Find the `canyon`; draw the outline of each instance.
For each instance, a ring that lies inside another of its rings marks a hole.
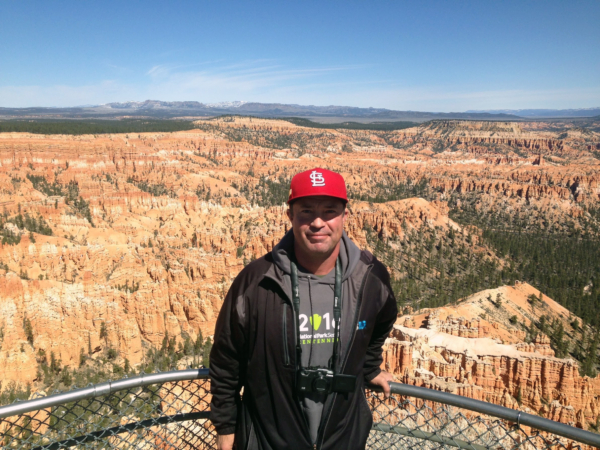
[[[454,220],[451,211],[464,211],[487,218],[504,217],[521,227],[557,233],[569,230],[597,239],[600,228],[600,133],[587,128],[539,122],[491,122],[435,121],[404,130],[384,131],[306,128],[281,120],[231,116],[197,122],[192,129],[178,132],[81,135],[48,135],[0,132],[0,202],[3,226],[0,253],[0,377],[5,389],[11,382],[44,388],[39,366],[52,356],[71,371],[81,365],[81,355],[101,360],[109,348],[117,352],[116,362],[144,367],[149,349],[160,347],[166,336],[180,342],[211,334],[227,288],[244,265],[268,252],[290,228],[284,211],[291,175],[318,166],[343,173],[352,199],[346,231],[358,245],[383,256],[398,290],[426,290],[413,280],[427,280],[427,293],[461,275],[466,281],[479,276],[479,267],[490,267],[480,290],[440,308],[422,308],[407,299],[385,348],[384,367],[406,383],[435,388],[512,407],[521,406],[552,419],[586,428],[600,416],[600,379],[580,375],[577,360],[556,357],[546,335],[527,333],[542,313],[553,323],[561,322],[572,342],[586,325],[553,300],[526,283],[501,284],[496,275],[512,264],[484,241],[480,228]],[[527,299],[532,295],[542,299],[535,308]]]

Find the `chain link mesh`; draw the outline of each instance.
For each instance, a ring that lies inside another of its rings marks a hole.
[[[577,449],[586,450],[595,448],[554,434],[537,430],[504,420],[448,405],[412,397],[392,395],[386,400],[381,392],[366,391],[366,398],[373,412],[374,424],[367,443],[367,448],[391,450],[402,449],[454,449],[458,448],[474,450],[493,449],[522,449],[526,450],[545,449]]]
[[[206,379],[194,379],[120,390],[106,395],[102,395],[0,419],[0,446],[9,449],[44,450],[68,448],[87,449],[216,449],[216,434],[208,418],[210,402],[210,382]],[[441,403],[397,395],[384,399],[383,394],[367,390],[366,398],[373,412],[374,424],[367,443],[369,449],[447,449],[457,448],[478,450],[487,449],[589,449],[594,448],[562,437]]]
[[[0,419],[0,444],[4,448],[32,450],[71,448],[86,449],[216,449],[216,435],[208,417],[210,401],[209,380],[197,379],[121,390],[110,394],[77,401],[16,416]]]

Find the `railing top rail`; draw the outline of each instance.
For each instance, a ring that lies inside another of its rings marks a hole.
[[[12,404],[0,407],[0,419],[8,417],[48,408],[75,401],[109,394],[120,390],[136,388],[154,384],[208,378],[209,369],[187,369],[189,370],[174,371],[158,373],[146,374],[114,381],[110,381],[63,393],[60,393],[41,398],[24,401],[20,401]]]
[[[390,384],[392,393],[450,405],[510,421],[519,425],[523,425],[551,433],[590,445],[600,448],[600,435],[555,421],[498,405],[453,394],[426,388],[392,382]],[[370,389],[382,393],[381,387],[369,385]]]

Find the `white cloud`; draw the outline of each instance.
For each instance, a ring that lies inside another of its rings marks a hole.
[[[287,90],[302,89],[303,85],[314,79],[327,77],[337,72],[349,72],[362,66],[339,66],[315,68],[289,69],[267,60],[251,61],[197,71],[182,70],[163,66],[155,66],[147,73],[153,81],[146,87],[154,93],[154,98],[158,93],[161,98],[165,96],[182,99],[196,99],[200,98],[204,101],[218,101],[252,97],[258,100],[267,96],[274,90]]]
[[[369,98],[389,102],[395,105],[393,109],[451,112],[471,110],[498,109],[517,109],[540,108],[557,109],[591,107],[600,105],[600,87],[592,88],[546,89],[531,90],[523,89],[492,90],[488,91],[451,91],[438,88],[430,89],[414,89],[386,90],[379,92],[372,92]]]
[[[0,86],[0,107],[31,107],[35,106],[52,107],[65,107],[86,104],[98,104],[121,100],[134,94],[135,88],[115,81],[108,80],[97,84],[78,86],[57,85],[53,86]]]
[[[9,107],[44,106],[72,106],[84,104],[100,104],[117,101],[156,99],[161,100],[195,100],[207,103],[238,100],[323,105],[341,105],[365,107],[381,107],[400,110],[440,111],[444,112],[477,109],[566,108],[591,107],[600,105],[600,87],[540,90],[510,89],[503,90],[473,91],[435,87],[399,87],[397,81],[372,76],[376,68],[360,65],[296,68],[285,67],[275,61],[262,59],[224,65],[222,61],[209,61],[185,65],[155,65],[142,74],[136,83],[113,80],[81,86],[0,86],[0,106]]]

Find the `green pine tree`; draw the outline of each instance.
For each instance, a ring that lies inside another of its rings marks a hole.
[[[202,359],[204,367],[209,368],[210,364],[210,355],[212,348],[212,341],[208,338],[207,338],[204,346],[203,351]]]

